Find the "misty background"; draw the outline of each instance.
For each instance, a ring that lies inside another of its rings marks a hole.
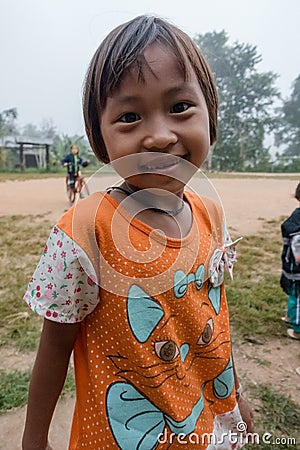
[[[276,72],[280,76],[276,82],[283,96],[288,96],[293,81],[299,73],[300,59],[297,49],[300,35],[300,5],[298,0],[225,0],[200,1],[196,0],[179,1],[161,0],[142,1],[138,0],[114,0],[107,2],[95,0],[0,0],[1,25],[0,30],[0,111],[14,107],[18,109],[18,122],[21,126],[30,123],[39,124],[42,119],[52,119],[59,132],[71,134],[80,134],[84,131],[81,108],[82,85],[89,62],[94,52],[107,33],[117,25],[130,19],[139,14],[154,13],[170,20],[191,36],[208,32],[225,30],[231,41],[245,42],[257,46],[258,54],[263,55],[259,70]]]
[[[45,128],[48,136],[65,136],[52,146],[57,162],[75,136],[85,135],[82,112],[82,89],[88,65],[98,45],[110,31],[118,25],[140,14],[155,14],[167,19],[185,31],[200,45],[215,75],[220,97],[219,125],[219,138],[214,152],[213,168],[217,170],[227,170],[233,167],[243,170],[248,169],[269,170],[268,164],[275,155],[285,153],[285,160],[279,161],[278,171],[288,163],[293,165],[293,171],[300,169],[300,134],[297,129],[300,124],[300,60],[297,48],[299,41],[300,4],[298,0],[226,0],[214,0],[207,2],[199,0],[173,1],[149,0],[141,1],[134,0],[105,2],[96,0],[0,0],[1,25],[0,30],[0,137],[10,134],[10,130],[23,135],[43,134]],[[11,159],[2,152],[2,166],[6,166]],[[224,67],[231,67],[230,78],[225,72]],[[239,61],[239,71],[235,69],[235,61]],[[230,108],[222,107],[231,102]],[[247,104],[242,104],[247,96]],[[229,122],[234,115],[234,123]]]

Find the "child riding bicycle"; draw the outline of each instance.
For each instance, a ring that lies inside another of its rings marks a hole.
[[[83,161],[79,154],[79,150],[76,144],[71,146],[71,151],[62,161],[62,165],[67,168],[68,174],[66,179],[66,183],[67,195],[69,199],[70,206],[75,201],[76,193],[79,193],[81,199],[86,196],[90,194],[87,186],[83,178],[79,169],[80,164],[83,167],[87,167],[89,163],[88,161]]]
[[[79,150],[77,145],[72,145],[71,147],[71,151],[62,161],[62,163],[63,167],[67,167],[68,175],[67,179],[67,183],[69,183],[70,187],[75,188],[75,185],[78,175],[80,178],[81,174],[79,168],[79,166],[83,163],[82,159],[79,155]]]

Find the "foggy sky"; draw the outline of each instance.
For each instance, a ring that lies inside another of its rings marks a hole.
[[[19,114],[18,123],[20,127],[29,122],[39,126],[43,119],[52,119],[59,133],[65,133],[71,135],[84,133],[81,102],[83,81],[90,59],[101,41],[112,28],[140,14],[153,13],[168,19],[188,33],[191,37],[208,32],[226,30],[231,42],[237,41],[257,46],[258,54],[262,54],[263,62],[257,67],[261,71],[272,71],[280,75],[276,84],[285,98],[291,93],[291,84],[300,73],[299,41],[300,27],[300,0],[213,0],[209,1],[193,0],[178,1],[174,0],[113,0],[106,2],[99,0],[0,0],[0,112],[16,106]]]

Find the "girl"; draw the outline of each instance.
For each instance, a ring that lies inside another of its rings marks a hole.
[[[252,429],[252,414],[242,394],[232,360],[227,302],[223,282],[224,268],[231,270],[235,257],[234,248],[225,228],[221,209],[213,201],[185,191],[185,185],[204,160],[216,138],[217,124],[217,95],[212,75],[200,51],[191,39],[176,27],[157,17],[141,16],[113,30],[98,48],[91,62],[86,79],[84,97],[84,115],[88,138],[97,157],[105,163],[111,163],[124,180],[120,186],[109,188],[106,193],[95,193],[65,214],[52,231],[43,255],[30,283],[25,298],[30,307],[44,317],[44,325],[30,386],[23,449],[45,449],[51,417],[62,388],[73,348],[76,380],[76,402],[69,448],[143,450],[186,448],[241,448],[244,440],[230,434]]]

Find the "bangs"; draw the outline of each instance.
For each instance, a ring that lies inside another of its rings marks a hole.
[[[117,42],[111,48],[108,54],[101,74],[99,86],[101,94],[101,108],[105,107],[107,97],[112,95],[119,85],[122,79],[127,72],[134,68],[137,70],[139,80],[144,82],[144,71],[147,66],[149,70],[149,66],[144,56],[146,48],[152,44],[157,43],[168,48],[173,54],[184,77],[185,81],[190,80],[190,75],[191,63],[187,55],[186,50],[177,37],[166,27],[166,23],[157,18],[147,17],[147,21],[143,16],[140,23],[135,23],[135,30],[132,30],[132,24],[127,26],[118,37]],[[172,25],[168,24],[169,28]]]

